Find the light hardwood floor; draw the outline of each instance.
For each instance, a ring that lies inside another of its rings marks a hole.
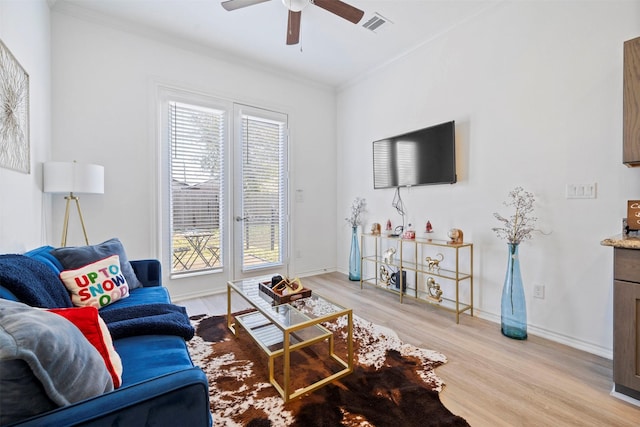
[[[512,340],[501,335],[500,325],[465,314],[461,316],[460,324],[456,324],[454,314],[420,302],[407,300],[401,305],[396,295],[367,286],[361,290],[358,282],[350,282],[342,273],[329,273],[302,279],[305,285],[324,296],[353,309],[355,315],[395,330],[403,341],[420,347],[438,351],[446,355],[449,361],[435,371],[447,383],[440,396],[444,405],[454,413],[463,417],[473,426],[640,426],[640,408],[611,396],[612,380],[612,364],[610,360],[544,339],[530,335],[527,341]],[[226,314],[226,293],[208,297],[178,302],[186,307],[190,314]],[[244,308],[237,297],[238,303],[232,310]]]

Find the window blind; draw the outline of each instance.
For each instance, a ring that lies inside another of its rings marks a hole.
[[[286,123],[253,115],[242,114],[242,157],[243,215],[245,219],[243,230],[243,258],[245,262],[243,269],[248,270],[254,267],[283,264],[285,223],[285,166],[284,157],[286,130]]]
[[[222,240],[223,187],[223,156],[226,116],[225,111],[177,102],[168,102],[169,121],[170,173],[171,248],[173,255],[172,272],[188,272],[222,267],[221,244]]]

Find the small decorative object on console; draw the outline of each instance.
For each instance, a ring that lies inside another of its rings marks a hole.
[[[378,223],[373,223],[371,229],[371,234],[376,235],[380,235],[381,233],[381,225]]]
[[[432,233],[433,231],[432,225],[429,220],[428,222],[427,220],[425,231],[427,233]]]
[[[386,264],[392,264],[393,262],[393,257],[396,252],[396,249],[393,247],[389,247],[384,253],[383,258],[383,262]]]
[[[412,225],[410,223],[408,226],[408,229],[403,233],[402,238],[405,239],[415,239],[415,232]]]
[[[399,290],[400,290],[400,283],[402,283],[402,292],[406,291],[407,284],[406,279],[406,271],[402,270],[396,272],[391,274],[390,279],[390,285],[394,287]]]
[[[433,258],[429,256],[426,257],[425,260],[427,263],[427,267],[429,271],[434,272],[439,272],[440,268],[439,263],[444,260],[444,256],[441,252],[436,255],[437,258]]]
[[[448,236],[451,240],[447,243],[454,244],[462,244],[463,242],[463,234],[462,230],[455,228],[453,228],[448,231]]]
[[[433,277],[429,276],[426,281],[428,293],[428,298],[436,302],[442,302],[442,295],[443,291],[442,291],[440,286]]]
[[[380,266],[380,279],[384,285],[389,286],[391,278],[389,273],[385,266]]]
[[[408,230],[403,233],[403,239],[415,239],[415,231],[411,230]]]

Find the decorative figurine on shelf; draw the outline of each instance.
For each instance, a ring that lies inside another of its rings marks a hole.
[[[393,262],[393,257],[396,252],[396,249],[393,247],[391,247],[385,251],[383,255],[383,262],[386,264],[392,264]]]
[[[380,235],[381,233],[381,225],[378,223],[373,223],[371,229],[371,234],[374,235]]]
[[[429,271],[434,272],[439,272],[440,268],[439,263],[444,260],[444,256],[441,252],[436,255],[437,258],[432,258],[429,256],[426,257],[425,260],[427,263],[427,267]]]
[[[442,291],[440,286],[433,277],[429,276],[426,281],[427,288],[428,294],[428,298],[436,302],[442,302],[442,295],[443,291]]]
[[[429,220],[428,222],[427,220],[425,232],[428,233],[432,233],[433,231],[432,225]]]
[[[411,230],[408,230],[403,233],[402,238],[408,240],[415,239],[415,231]]]
[[[450,238],[449,244],[462,244],[463,242],[463,234],[462,230],[455,228],[451,228],[448,233],[448,237]]]
[[[410,224],[409,223],[408,228],[406,231],[405,230],[402,236],[403,239],[415,239],[415,232],[412,225]]]
[[[380,279],[383,284],[388,287],[390,284],[391,277],[387,269],[383,266],[381,266],[380,269]]]
[[[387,221],[385,230],[387,235],[393,234],[392,233],[392,225],[390,219],[387,220]]]

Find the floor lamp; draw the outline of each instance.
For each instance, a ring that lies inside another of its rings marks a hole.
[[[84,235],[86,244],[89,245],[87,234],[80,206],[79,199],[75,194],[104,194],[104,167],[99,165],[87,164],[82,164],[75,162],[46,162],[43,166],[43,174],[44,192],[49,193],[58,193],[69,194],[65,196],[66,204],[62,234],[61,247],[66,246],[68,230],[70,207],[71,203],[75,202]]]

